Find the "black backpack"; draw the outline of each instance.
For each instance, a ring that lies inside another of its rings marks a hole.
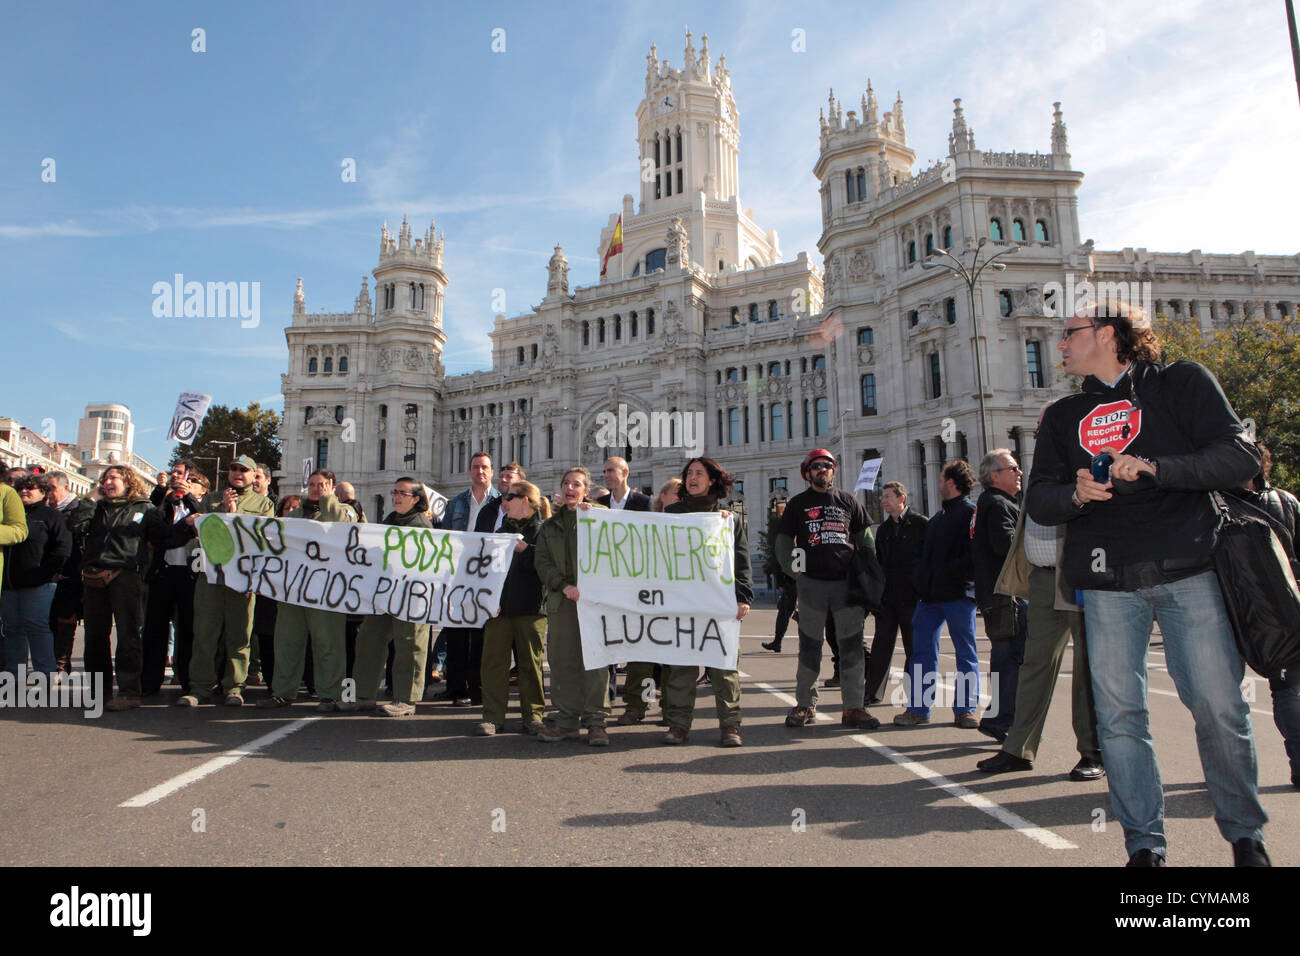
[[[1288,668],[1300,666],[1300,592],[1289,556],[1295,553],[1290,532],[1265,511],[1233,495],[1212,494],[1220,520],[1213,560],[1238,649],[1246,663],[1265,678],[1281,678]]]

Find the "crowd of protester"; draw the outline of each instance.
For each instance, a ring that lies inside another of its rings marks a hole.
[[[1222,491],[1252,503],[1275,520],[1293,563],[1300,501],[1269,483],[1272,459],[1265,445],[1250,442],[1213,376],[1192,362],[1158,366],[1158,346],[1143,313],[1096,305],[1069,318],[1058,346],[1067,373],[1083,378],[1082,391],[1043,408],[1029,481],[1010,448],[991,448],[974,469],[964,460],[947,461],[940,474],[941,508],[930,518],[915,512],[902,482],[885,482],[876,532],[860,499],[837,488],[835,455],[815,448],[799,466],[808,488],[771,510],[763,567],[779,594],[774,636],[763,648],[779,653],[790,621],[797,622],[796,701],[784,724],[799,729],[817,722],[824,641],[831,647],[842,727],[874,731],[882,722],[868,709],[888,702],[896,640],[903,635],[900,729],[929,725],[946,688],[938,664],[940,635],[946,624],[957,664],[950,699],[955,727],[979,731],[1001,747],[975,767],[987,774],[1032,771],[1067,646],[1072,647],[1071,716],[1078,758],[1070,780],[1107,779],[1132,866],[1161,866],[1166,858],[1163,799],[1147,713],[1146,661],[1153,621],[1159,623],[1170,676],[1191,713],[1216,820],[1239,865],[1266,865],[1252,728],[1240,690],[1244,670],[1210,561],[1216,515],[1207,492]],[[591,508],[685,514],[716,511],[734,520],[736,620],[744,620],[755,598],[744,510],[728,511],[734,478],[713,458],[695,457],[652,498],[628,486],[627,461],[607,459],[599,489],[584,466],[568,469],[552,499],[512,461],[495,477],[491,456],[478,452],[470,461],[470,485],[434,516],[429,488],[410,476],[395,481],[385,525],[516,535],[498,614],[480,628],[428,626],[381,614],[359,618],[238,593],[199,574],[196,518],[213,511],[347,523],[367,520],[351,486],[324,468],[311,473],[304,495],[270,496],[271,471],[245,455],[234,459],[218,488],[182,458],[150,488],[128,467],[107,467],[92,501],[73,496],[64,473],[0,472],[0,601],[6,671],[70,674],[78,620],[84,624],[84,668],[115,690],[104,709],[123,712],[161,695],[169,662],[180,706],[244,706],[247,687],[266,684],[258,708],[289,708],[305,689],[318,712],[357,711],[408,718],[424,700],[482,709],[473,733],[490,737],[506,730],[512,684],[518,688],[519,731],[548,744],[580,739],[604,748],[618,683],[614,668],[586,668],[578,629],[577,512]],[[687,742],[701,682],[714,691],[721,747],[742,747],[741,685],[736,671],[627,662],[619,726],[642,724],[658,699],[667,745]],[[1300,787],[1300,678],[1287,672],[1270,676],[1275,722],[1283,734],[1294,786]],[[1105,449],[1109,474],[1094,471],[1099,456],[1080,437],[1100,406],[1138,410]],[[992,705],[981,718],[976,615],[983,619]],[[549,665],[549,718],[543,660]],[[875,621],[869,650],[864,627]]]

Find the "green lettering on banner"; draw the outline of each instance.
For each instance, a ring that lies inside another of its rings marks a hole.
[[[651,576],[656,578],[660,576],[660,560],[662,557],[664,569],[670,580],[673,580],[672,569],[672,547],[670,535],[665,535],[663,525],[653,524],[649,526],[649,549],[654,562],[654,569]],[[649,558],[646,565],[650,563]]]
[[[581,573],[586,574],[592,573],[592,536],[590,526],[596,523],[595,518],[586,518],[580,517],[578,520],[579,524],[588,526],[586,538],[587,540],[587,551],[585,555],[579,556],[579,566]]]
[[[616,577],[616,571],[613,567],[613,558],[610,548],[609,524],[601,522],[597,530],[596,541],[594,551],[592,573],[599,573],[601,556],[604,555],[606,560],[611,564],[611,573]]]
[[[613,554],[611,561],[611,568],[612,576],[616,578],[620,576],[619,565],[622,564],[627,570],[628,576],[634,577],[638,576],[635,570],[625,547],[629,542],[631,527],[623,522],[611,522],[612,528],[611,535]]]
[[[703,532],[699,527],[687,527],[688,544],[690,557],[689,580],[696,580],[695,569],[699,569],[699,580],[706,580],[703,552],[705,539]]]
[[[389,566],[389,556],[395,551],[400,552],[403,544],[402,537],[402,529],[390,526],[385,530],[384,543],[383,570],[388,570]]]

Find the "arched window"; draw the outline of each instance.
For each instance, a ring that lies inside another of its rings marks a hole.
[[[754,323],[759,322],[758,303],[750,303],[748,309],[748,318],[749,322]]]
[[[856,190],[857,183],[854,171],[850,170],[845,173],[847,200],[848,203],[854,203],[858,201],[857,188]]]
[[[613,333],[614,341],[621,341],[622,333],[622,318],[620,314],[615,314],[613,317]]]
[[[857,193],[859,200],[864,200],[866,197],[865,192],[865,170],[860,166],[856,172]]]
[[[382,471],[386,469],[386,439],[380,438],[378,446],[378,455],[377,470]]]
[[[930,383],[930,398],[939,398],[942,394],[942,383],[940,358],[938,353],[931,353],[929,359]]]
[[[774,441],[786,439],[785,422],[785,412],[782,404],[778,402],[771,405],[771,416],[770,429],[771,439]]]
[[[344,412],[345,410],[343,405],[336,405],[334,409],[334,418],[335,422],[341,424],[344,419]]]
[[[1013,299],[1011,291],[1003,290],[998,293],[999,306],[1000,314],[1005,317],[1010,316],[1013,310]]]
[[[779,319],[778,304],[776,300],[769,300],[768,307],[768,321],[775,321]]]
[[[1012,235],[1013,241],[1022,242],[1026,240],[1026,234],[1023,220],[1017,218],[1013,220],[1013,226]]]
[[[1002,224],[999,218],[995,217],[990,220],[989,233],[990,238],[996,241],[1001,241],[1003,238],[1003,231]]]
[[[864,416],[877,414],[876,395],[876,384],[874,374],[864,374],[861,378],[861,396],[862,412]]]
[[[907,243],[907,262],[910,264],[916,262],[917,258],[916,242],[912,240]]]
[[[649,336],[654,334],[655,330],[655,313],[653,308],[648,308],[646,314],[646,335]]]
[[[740,311],[738,306],[733,306],[730,311],[730,324],[734,326],[739,324],[740,320]]]
[[[676,153],[679,162],[681,162],[684,156],[681,132],[679,131],[675,133]]]
[[[530,362],[535,363],[538,357],[538,345],[535,343],[530,346]]]
[[[408,308],[415,309],[415,285],[413,282],[408,284]]]
[[[818,354],[813,357],[812,362],[812,371],[826,371],[826,358],[824,354]]]
[[[404,442],[404,455],[403,459],[404,467],[414,470],[416,469],[416,442],[414,438],[406,438]]]
[[[638,316],[636,312],[630,312],[630,338],[635,339],[638,335]]]
[[[952,247],[952,230],[951,226],[945,226],[942,233],[943,249],[949,249]]]
[[[727,382],[736,382],[740,381],[740,377],[738,369],[734,367],[726,369],[725,377]]]
[[[956,325],[957,317],[955,302],[955,298],[950,297],[944,300],[944,305],[945,319],[949,325]]]
[[[584,320],[582,323],[581,338],[582,346],[585,348],[590,346],[590,324],[588,320]]]
[[[323,373],[327,374],[331,374],[333,370],[333,360],[332,356],[326,356],[324,359]]]
[[[933,233],[927,233],[925,237],[925,252],[927,256],[935,251],[934,240]]]
[[[863,327],[858,330],[858,346],[869,346],[874,344],[874,333],[872,327]]]
[[[1050,235],[1046,221],[1042,219],[1038,219],[1035,224],[1035,236],[1036,240],[1043,243],[1047,243],[1050,241],[1049,236]]]
[[[728,410],[728,445],[737,445],[741,443],[740,421],[740,409],[733,407]]]
[[[308,424],[312,421],[314,413],[314,408],[311,406],[307,406],[304,410],[304,424]]]
[[[344,355],[339,357],[338,366],[338,370],[339,374],[346,374],[348,371],[348,357]]]
[[[829,433],[829,414],[828,399],[824,397],[815,399],[814,406],[814,435],[821,436]]]
[[[316,357],[311,357],[308,359],[307,368],[308,374],[316,374],[318,370],[317,359]]]
[[[598,317],[597,322],[597,344],[605,344],[605,319],[602,317]]]
[[[666,248],[659,248],[650,251],[646,254],[645,263],[645,270],[646,274],[651,274],[657,270],[661,270],[665,268],[666,260]]]
[[[521,346],[517,348],[517,365],[523,365],[525,361],[525,349]]]
[[[780,376],[782,373],[782,366],[780,361],[773,361],[768,364],[768,376]]]
[[[916,327],[919,323],[919,314],[918,310],[910,310],[908,313],[908,317],[909,327]]]
[[[425,310],[425,287],[423,283],[420,283],[418,287],[417,309],[422,312]]]

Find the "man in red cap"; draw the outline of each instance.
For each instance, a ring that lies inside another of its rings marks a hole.
[[[777,527],[776,556],[783,570],[796,580],[799,608],[799,652],[797,672],[797,704],[786,718],[786,726],[799,727],[815,722],[818,697],[817,682],[821,665],[823,635],[828,615],[833,616],[839,646],[842,726],[874,730],[880,723],[864,709],[865,655],[862,638],[865,608],[848,603],[848,577],[858,548],[874,548],[865,509],[852,495],[833,487],[835,458],[827,449],[818,448],[809,453],[799,471],[811,486],[790,500]]]

